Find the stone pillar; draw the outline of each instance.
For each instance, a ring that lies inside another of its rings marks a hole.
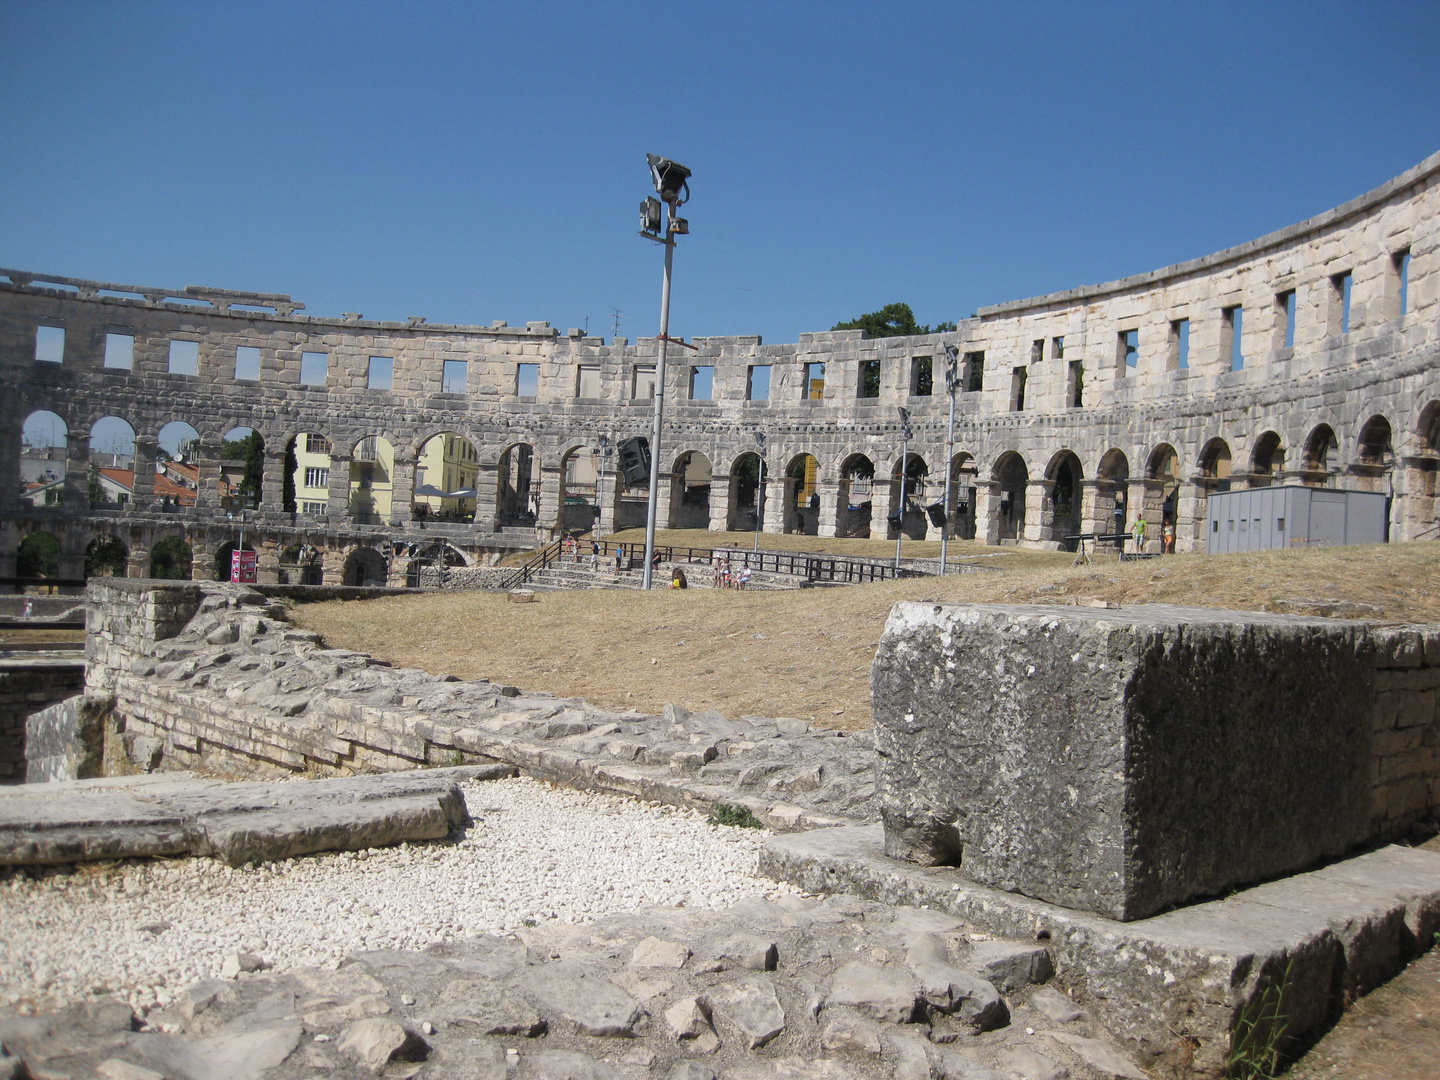
[[[333,446],[330,459],[327,510],[327,517],[333,523],[345,521],[349,514],[349,504],[351,465],[352,460],[349,454],[340,455],[333,453]]]
[[[1393,516],[1399,529],[1392,533],[1392,539],[1407,540],[1435,539],[1440,532],[1437,528],[1437,510],[1435,494],[1435,485],[1440,462],[1433,458],[1415,456],[1400,459],[1402,484],[1397,484],[1396,507]]]
[[[414,492],[414,483],[416,456],[413,450],[396,447],[394,451],[391,478],[392,487],[391,498],[390,523],[394,526],[403,528],[411,521]],[[481,489],[477,486],[477,521],[481,521],[478,494]]]
[[[1113,506],[1113,486],[1110,482],[1098,480],[1082,480],[1080,485],[1081,489],[1081,497],[1078,532],[1082,533],[1103,534],[1108,532]]]
[[[78,428],[70,431],[67,435],[65,470],[62,490],[61,505],[68,509],[87,511],[90,505],[88,492],[89,452],[90,433],[88,429]]]
[[[79,579],[84,577],[86,557],[85,550],[87,530],[76,523],[55,530],[60,546],[58,562],[58,576],[63,579]],[[84,594],[84,586],[68,586],[60,589],[62,595]]]
[[[1026,481],[1025,498],[1025,519],[1022,539],[1027,546],[1050,548],[1058,548],[1059,543],[1052,538],[1052,526],[1053,512],[1052,507],[1053,483],[1045,479],[1032,478]]]
[[[785,506],[788,484],[784,476],[771,473],[764,487],[764,505],[762,523],[762,533],[782,534],[784,530]]]
[[[720,532],[726,531],[730,509],[731,477],[727,474],[712,474],[709,502],[709,510],[710,516],[709,531]]]
[[[1177,552],[1203,552],[1207,549],[1204,531],[1206,527],[1207,503],[1210,482],[1208,478],[1197,476],[1181,484],[1177,500],[1176,545]]]
[[[260,510],[267,514],[280,514],[283,510],[283,497],[285,482],[285,468],[286,454],[283,446],[279,451],[272,450],[267,446],[264,452],[264,474],[261,491]]]
[[[820,505],[817,535],[824,537],[835,537],[839,512],[840,486],[838,481],[817,481],[817,492],[820,497]]]
[[[1163,511],[1165,482],[1161,479],[1152,479],[1146,478],[1138,482],[1141,497],[1138,504],[1143,512],[1147,525],[1147,538],[1145,550],[1152,553],[1160,553],[1163,547]]]
[[[144,435],[137,435],[135,440],[134,455],[134,478],[132,496],[132,504],[136,510],[147,510],[155,500],[155,462],[158,443],[154,436]]]
[[[494,532],[499,531],[498,512],[498,497],[499,467],[498,462],[487,463],[481,462],[478,468],[476,482],[477,495],[475,520],[479,527]],[[410,472],[413,489],[414,462],[412,458]]]
[[[976,538],[989,546],[999,545],[1001,524],[1000,513],[1000,486],[996,480],[981,481],[977,479],[974,489],[976,524]]]
[[[279,568],[280,542],[268,537],[263,539],[257,534],[252,544],[257,553],[257,578],[259,583],[276,584],[279,580]]]
[[[663,529],[667,527],[670,520],[671,499],[674,486],[674,475],[669,472],[661,472],[658,476],[655,517],[657,529]]]
[[[132,578],[143,578],[149,576],[149,568],[150,548],[155,541],[148,534],[148,529],[147,534],[143,540],[132,537],[132,543],[128,546],[125,576]]]
[[[617,473],[607,470],[599,476],[597,483],[597,502],[600,511],[597,527],[600,534],[607,535],[614,532],[616,503],[621,479]],[[713,508],[714,492],[713,484],[711,498]]]
[[[562,490],[563,471],[559,466],[545,465],[539,467],[540,477],[539,492],[540,500],[536,519],[537,529],[546,532],[553,538],[559,533],[562,517]]]
[[[220,448],[212,442],[202,441],[199,445],[195,461],[191,463],[196,467],[196,495],[195,510],[201,513],[212,512],[220,507],[218,487]]]
[[[225,542],[215,540],[210,534],[197,532],[186,538],[191,547],[192,557],[192,570],[191,579],[199,581],[213,581],[215,577],[215,560],[217,548]]]

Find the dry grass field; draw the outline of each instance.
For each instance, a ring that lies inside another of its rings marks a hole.
[[[294,617],[334,646],[361,650],[401,665],[584,697],[598,705],[656,712],[667,702],[739,715],[793,716],[849,730],[870,726],[868,668],[890,608],[897,600],[1066,604],[1095,598],[1124,604],[1165,603],[1247,610],[1296,610],[1287,600],[1327,600],[1369,605],[1377,610],[1368,617],[1389,622],[1440,622],[1440,542],[1212,556],[1178,556],[1121,564],[1112,559],[1074,568],[1071,555],[952,544],[952,554],[995,570],[847,587],[784,592],[576,590],[540,593],[537,604],[514,604],[498,593],[454,592],[300,606]],[[817,537],[764,537],[769,548],[782,541],[813,550],[823,543],[853,554],[882,555],[885,541],[817,541]],[[720,542],[716,534],[664,534],[661,543]],[[906,542],[906,554],[922,556],[927,544]]]

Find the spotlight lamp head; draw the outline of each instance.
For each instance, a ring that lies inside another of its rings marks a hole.
[[[649,234],[656,235],[660,232],[662,225],[662,206],[660,201],[652,196],[642,201],[640,205],[641,227],[642,231]]]
[[[766,446],[766,437],[764,431],[757,431],[755,434],[755,439],[758,449],[763,453]]]
[[[900,422],[904,436],[907,441],[912,438],[913,432],[910,413],[905,407],[896,407],[900,418]]]
[[[688,200],[689,194],[687,181],[692,172],[682,165],[667,158],[652,154],[646,154],[656,192],[664,202],[676,207]]]

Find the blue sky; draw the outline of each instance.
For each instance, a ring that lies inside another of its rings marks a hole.
[[[1440,149],[1440,2],[1179,4],[621,3],[0,3],[0,266],[169,288],[192,284],[291,293],[312,313],[484,324],[545,319],[609,336],[616,306],[625,337],[656,333],[662,251],[637,236],[639,200],[649,193],[645,152],[666,154],[692,168],[691,230],[677,251],[671,332],[687,335],[758,333],[777,343],[903,299],[924,323],[965,317],[979,306],[1150,270],[1253,238],[1351,199]]]

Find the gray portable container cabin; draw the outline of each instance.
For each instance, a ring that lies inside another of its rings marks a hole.
[[[1285,485],[1212,493],[1208,500],[1207,553],[1276,549],[1320,545],[1336,545],[1386,542],[1387,497],[1384,493]]]

